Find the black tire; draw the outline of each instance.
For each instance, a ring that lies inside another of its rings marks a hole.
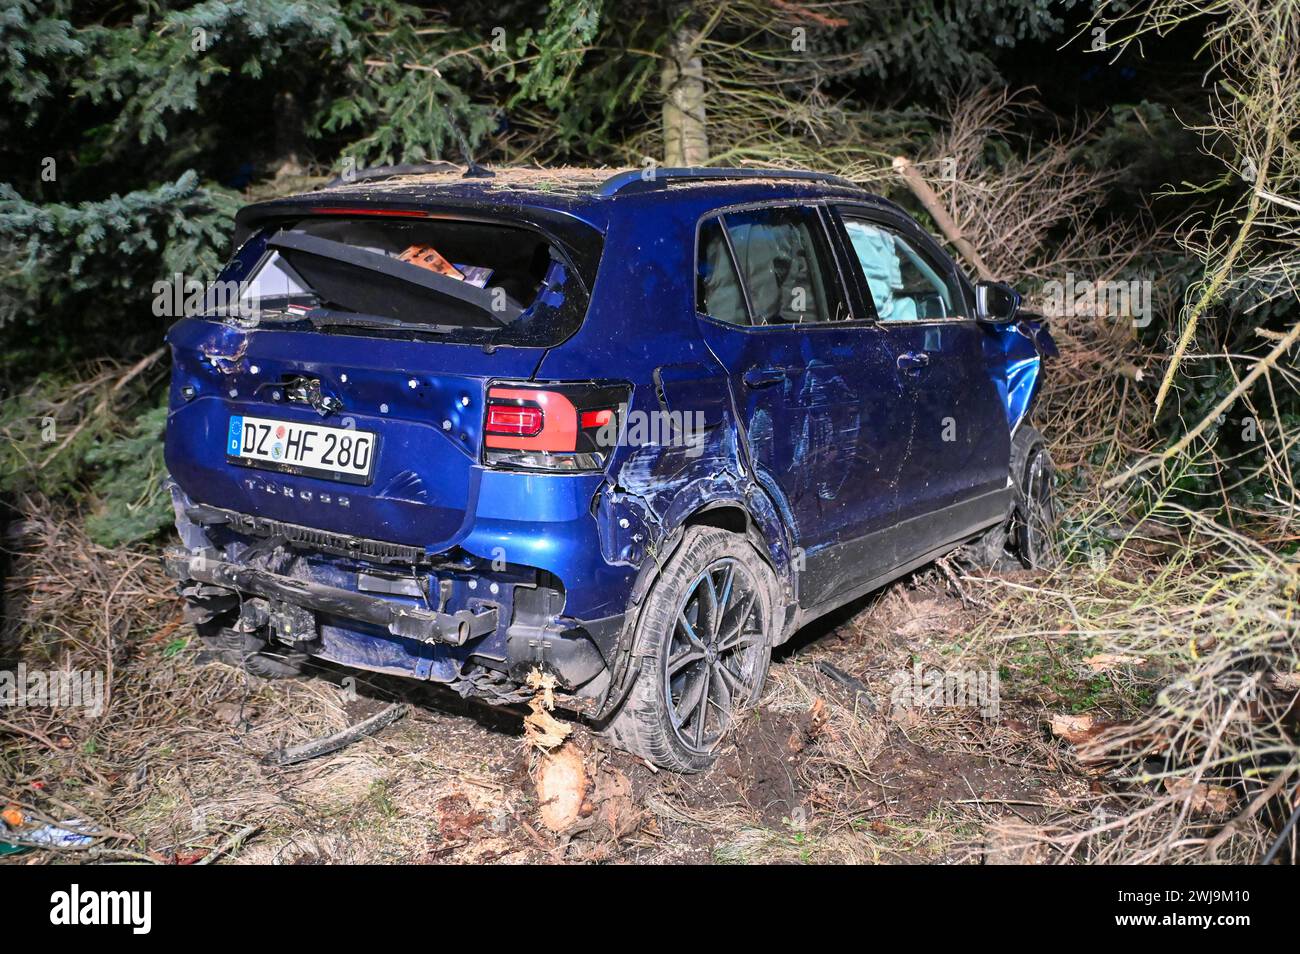
[[[1045,441],[1040,432],[1026,424],[1019,428],[1012,442],[1011,471],[1015,494],[1010,537],[1017,556],[1024,567],[1031,569],[1048,569],[1060,563],[1059,520],[1055,498],[1055,469]]]
[[[196,628],[206,648],[222,662],[244,669],[251,674],[266,679],[291,678],[302,674],[308,659],[307,654],[271,651],[267,642],[256,635],[211,623],[197,625]]]
[[[603,731],[615,744],[661,767],[680,772],[699,772],[713,764],[719,744],[736,722],[740,712],[758,702],[770,662],[773,629],[779,616],[776,604],[777,584],[770,568],[744,537],[714,527],[690,527],[647,596],[634,636],[634,653],[642,665],[625,702]]]
[[[1046,476],[1045,486],[1050,493],[1055,472],[1043,435],[1031,426],[1025,423],[1017,431],[1012,440],[1009,467],[1013,495],[1011,511],[1005,521],[989,529],[960,548],[957,556],[974,566],[995,571],[1003,571],[1021,566],[1031,568],[1044,568],[1059,562],[1056,545],[1056,516],[1054,498],[1049,494],[1050,508],[1046,511],[1035,507],[1029,487],[1036,464],[1041,468],[1036,473]],[[1034,527],[1042,529],[1054,545],[1047,549],[1037,545],[1039,538],[1029,530]]]
[[[1008,552],[1008,545],[1010,540],[1011,518],[1009,515],[1005,521],[989,529],[976,538],[962,545],[956,553],[958,558],[975,567],[996,571],[1002,570],[1010,563],[1014,563],[1014,558]]]

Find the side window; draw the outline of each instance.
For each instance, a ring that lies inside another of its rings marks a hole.
[[[697,307],[700,312],[723,322],[739,325],[749,325],[750,321],[745,299],[727,243],[718,218],[713,218],[703,224],[700,231],[697,268]]]
[[[845,216],[844,223],[849,240],[881,321],[930,320],[964,316],[959,292],[941,266],[920,251],[914,243],[894,230],[877,223]]]
[[[815,209],[762,208],[727,214],[723,217],[756,325],[796,324],[845,320],[849,315],[825,232]]]

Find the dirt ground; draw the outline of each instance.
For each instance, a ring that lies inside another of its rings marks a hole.
[[[7,864],[134,858],[164,863],[524,863],[551,862],[677,863],[967,863],[1040,860],[1005,835],[1087,794],[1089,783],[1061,754],[1044,721],[1060,698],[1018,698],[1014,657],[981,653],[966,643],[983,610],[937,567],[930,567],[818,623],[777,653],[760,706],[748,714],[710,771],[692,777],[657,770],[596,740],[580,725],[569,738],[587,776],[577,822],[556,833],[542,822],[536,779],[543,756],[526,742],[519,713],[466,701],[439,687],[325,667],[300,680],[266,682],[218,662],[202,666],[170,599],[157,598],[150,618],[163,624],[139,641],[121,632],[110,715],[99,720],[59,714],[7,742],[0,766],[3,800],[35,815],[87,818],[101,834],[92,850],[34,851],[0,859]],[[993,718],[976,705],[926,704],[899,691],[918,667],[1002,671],[1000,709]],[[407,703],[405,717],[339,751],[286,767],[268,763],[267,755],[359,723],[395,702]],[[30,612],[44,612],[38,586]]]

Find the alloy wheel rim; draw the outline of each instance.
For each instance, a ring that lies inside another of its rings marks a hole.
[[[1033,458],[1027,479],[1026,493],[1027,511],[1026,517],[1027,549],[1033,566],[1043,566],[1052,561],[1056,551],[1056,520],[1052,486],[1052,472],[1045,453],[1041,451]]]
[[[731,723],[734,712],[751,701],[761,677],[761,661],[765,629],[764,608],[752,573],[734,558],[724,558],[714,562],[697,577],[677,611],[670,634],[664,645],[664,693],[672,728],[679,741],[694,752],[706,752],[716,745]]]

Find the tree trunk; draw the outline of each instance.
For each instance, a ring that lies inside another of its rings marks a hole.
[[[298,97],[292,91],[282,90],[276,95],[275,104],[277,120],[274,130],[274,138],[276,157],[275,177],[288,176],[302,176],[306,171],[300,160],[303,132],[306,122]]]
[[[705,94],[702,62],[696,51],[698,36],[691,28],[683,26],[673,37],[664,61],[662,78],[663,98],[664,163],[668,167],[696,166],[708,163],[709,151],[705,119]]]

